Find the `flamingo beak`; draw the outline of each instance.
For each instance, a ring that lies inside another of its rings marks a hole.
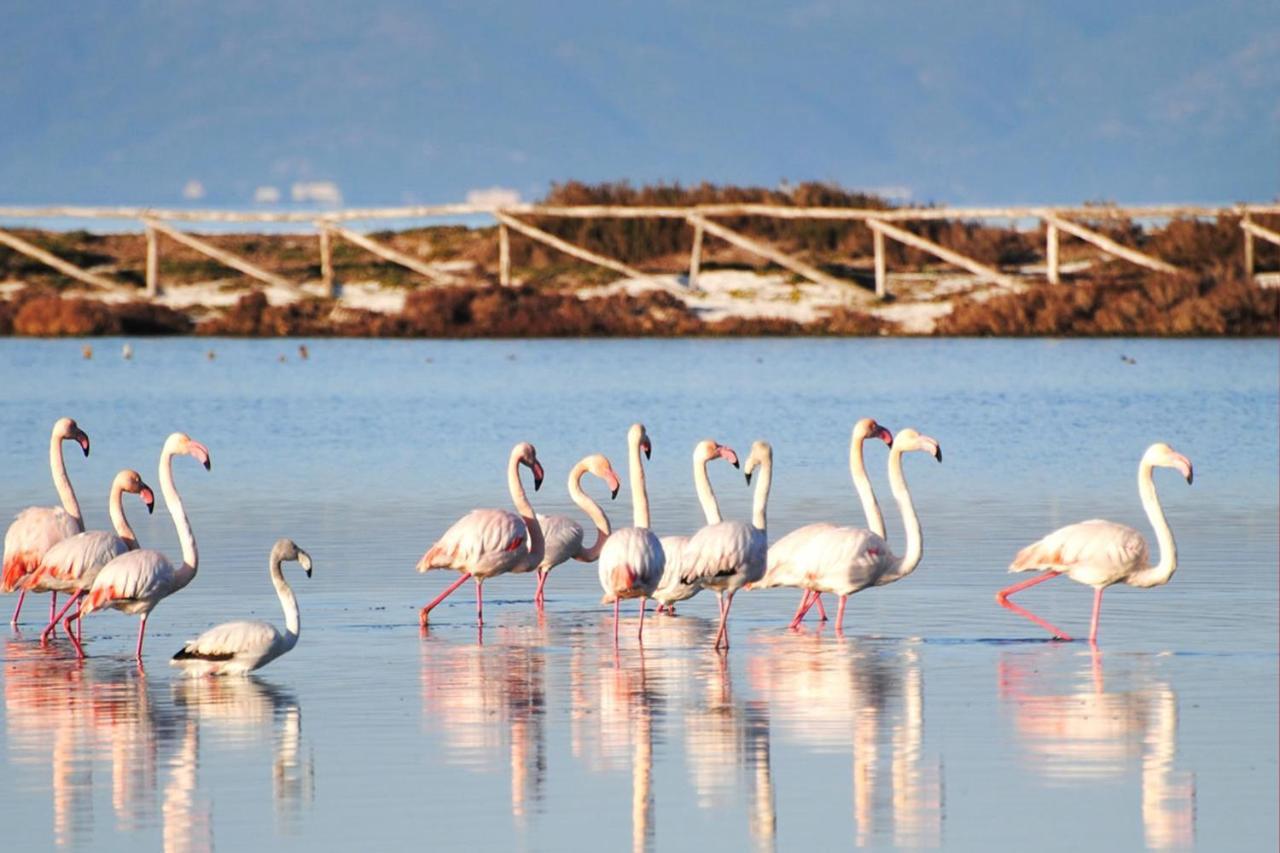
[[[151,489],[144,484],[139,493],[142,500],[146,506],[149,514],[152,514],[154,510],[154,495]]]
[[[1192,464],[1188,458],[1180,454],[1175,454],[1174,457],[1175,466],[1184,476],[1189,486],[1193,483],[1193,469]]]
[[[926,446],[937,461],[941,463],[943,459],[942,452],[939,444],[935,440],[928,438],[925,439]]]
[[[750,485],[753,472],[748,470],[745,474],[746,484]]]
[[[646,460],[650,459],[652,450],[650,441],[646,436],[642,441],[640,446],[644,453]]]
[[[607,479],[607,483],[611,489],[611,499],[616,499],[618,493],[620,489],[620,482],[617,476],[611,472],[610,473]]]
[[[542,484],[544,476],[544,472],[542,467],[539,462],[535,460],[531,466],[532,472],[533,470],[535,491],[539,490]]]
[[[308,553],[298,548],[298,561],[309,579],[312,575],[312,570],[313,566],[311,557]]]
[[[735,452],[729,447],[721,445],[717,445],[717,454],[731,463],[735,468],[739,468],[740,466],[738,458]]]
[[[877,425],[876,431],[873,433],[873,437],[879,438],[885,442],[887,446],[892,447],[893,443],[893,435],[887,428]]]
[[[74,438],[81,447],[85,457],[88,457],[90,453],[90,440],[88,435],[81,430],[77,429]]]
[[[211,470],[211,459],[208,449],[202,444],[193,440],[189,442],[188,454],[192,456],[203,465],[207,471]]]

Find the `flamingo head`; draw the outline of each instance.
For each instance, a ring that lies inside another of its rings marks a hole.
[[[730,447],[721,444],[711,439],[706,439],[696,445],[694,451],[694,464],[703,464],[718,457],[726,460],[736,468],[740,467],[738,456]]]
[[[629,446],[638,447],[644,454],[646,459],[651,458],[652,446],[645,427],[640,423],[635,423],[629,428],[628,435]]]
[[[513,456],[517,457],[518,462],[529,467],[533,474],[535,491],[540,490],[544,477],[544,471],[536,455],[536,450],[533,445],[527,442],[522,442],[513,449]]]
[[[609,460],[603,454],[595,454],[584,458],[583,463],[587,471],[605,481],[611,491],[611,499],[615,499],[620,489],[620,480],[613,469]]]
[[[211,470],[211,459],[207,447],[201,443],[180,432],[170,434],[166,442],[163,450],[171,455],[190,455],[202,464],[206,470]]]
[[[926,452],[942,463],[942,452],[939,444],[935,439],[919,433],[910,427],[900,431],[894,439],[893,449],[900,452],[919,451]]]
[[[88,435],[80,429],[74,419],[67,417],[62,417],[55,423],[53,433],[60,440],[74,440],[79,444],[85,456],[90,454],[90,440]]]
[[[767,463],[771,465],[772,461],[772,447],[767,441],[757,440],[753,444],[744,467],[744,471],[747,484],[750,484],[752,476],[756,468]]]
[[[1189,485],[1193,483],[1193,469],[1191,461],[1185,456],[1175,451],[1172,447],[1165,443],[1160,442],[1150,446],[1145,453],[1143,459],[1144,464],[1151,466],[1167,467],[1176,469],[1183,475]]]
[[[311,577],[313,565],[310,555],[289,538],[282,538],[274,545],[272,554],[273,560],[277,557],[282,561],[287,560],[296,560],[302,567],[307,577]]]
[[[154,495],[152,490],[142,479],[137,471],[130,469],[125,469],[117,474],[113,486],[123,492],[138,494],[147,508],[149,514],[154,512]]]
[[[858,443],[870,438],[879,438],[892,448],[894,439],[891,431],[880,425],[873,418],[862,418],[855,425],[853,429],[853,440]]]

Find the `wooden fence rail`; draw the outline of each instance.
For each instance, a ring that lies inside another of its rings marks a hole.
[[[1099,221],[1135,220],[1151,221],[1181,218],[1239,218],[1244,234],[1245,270],[1254,274],[1254,237],[1280,244],[1280,234],[1251,221],[1251,216],[1280,215],[1280,204],[1030,207],[835,208],[738,203],[681,206],[555,205],[523,204],[504,206],[457,204],[347,209],[322,212],[187,210],[123,207],[46,206],[40,207],[0,206],[0,220],[45,220],[50,219],[131,220],[142,224],[146,238],[146,294],[151,298],[160,292],[158,235],[163,235],[271,286],[297,289],[299,285],[176,227],[176,223],[280,223],[313,227],[319,239],[321,277],[327,289],[336,286],[332,257],[332,241],[337,236],[386,260],[417,272],[436,284],[451,284],[455,277],[426,262],[375,241],[346,225],[359,221],[410,220],[445,217],[484,216],[498,223],[499,283],[511,285],[510,231],[629,278],[654,281],[666,288],[672,283],[619,261],[575,245],[525,221],[527,217],[594,219],[613,218],[660,218],[685,220],[694,230],[687,286],[696,288],[701,268],[704,235],[710,235],[764,258],[814,283],[844,286],[852,299],[870,297],[865,291],[802,260],[730,228],[714,219],[749,217],[863,222],[873,233],[876,297],[889,296],[884,240],[902,242],[1009,289],[1020,286],[1021,279],[900,227],[910,222],[1004,220],[1043,223],[1046,234],[1046,280],[1060,283],[1059,244],[1062,231],[1087,242],[1109,255],[1146,268],[1174,274],[1184,271],[1160,259],[1120,244],[1084,224]],[[118,289],[127,285],[82,268],[1,228],[0,243],[95,288]]]

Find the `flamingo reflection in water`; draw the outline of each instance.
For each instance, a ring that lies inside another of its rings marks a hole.
[[[1135,761],[1141,766],[1141,811],[1146,847],[1158,849],[1193,847],[1195,840],[1195,781],[1191,772],[1176,769],[1178,706],[1176,693],[1167,682],[1137,674],[1138,687],[1130,690],[1107,690],[1101,654],[1095,645],[1088,656],[1088,665],[1077,670],[1068,687],[1054,692],[1050,673],[1058,656],[1043,650],[1005,653],[998,664],[998,686],[1000,698],[1013,715],[1014,729],[1028,764],[1049,781],[1070,786],[1124,779]]]
[[[800,636],[760,638],[753,647],[748,674],[752,688],[767,700],[776,733],[818,753],[847,749],[852,731],[853,753],[852,790],[855,842],[857,846],[941,847],[942,840],[944,785],[940,760],[925,751],[923,688],[920,643],[914,639],[899,643],[873,643],[845,640],[833,643],[814,633]],[[881,754],[887,746],[890,758],[889,774],[883,772]],[[890,817],[891,831],[885,830],[885,816]]]

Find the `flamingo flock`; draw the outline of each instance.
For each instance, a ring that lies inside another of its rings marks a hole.
[[[741,469],[749,486],[756,481],[750,520],[723,519],[708,473],[710,463],[720,458],[739,468],[738,455],[712,438],[696,443],[692,457],[693,481],[706,524],[689,535],[660,535],[653,530],[644,465],[654,448],[644,424],[632,424],[626,436],[633,518],[631,526],[614,530],[605,511],[582,487],[587,473],[602,481],[615,499],[622,485],[608,458],[599,452],[582,458],[568,473],[567,492],[595,529],[590,547],[582,524],[570,517],[539,515],[532,506],[520,472],[528,468],[536,493],[544,482],[544,470],[533,445],[523,441],[511,449],[506,470],[512,509],[473,509],[446,530],[417,563],[418,571],[453,570],[459,577],[419,611],[419,622],[425,631],[435,607],[470,578],[475,584],[477,626],[483,625],[483,583],[499,575],[529,573],[538,576],[533,601],[540,613],[546,606],[545,589],[551,569],[570,560],[597,564],[604,604],[613,604],[613,644],[619,645],[622,600],[639,599],[636,638],[641,644],[648,599],[656,599],[659,612],[675,617],[675,605],[706,589],[716,593],[720,617],[712,648],[728,651],[731,604],[739,591],[793,586],[802,594],[789,626],[796,629],[814,605],[826,620],[822,594],[837,596],[836,632],[841,634],[849,596],[902,580],[916,570],[923,557],[923,532],[903,471],[903,455],[917,451],[943,461],[939,441],[908,427],[895,434],[870,417],[854,424],[849,445],[849,469],[867,527],[825,522],[806,524],[770,545],[767,512],[773,480],[774,450],[768,441],[755,441]],[[174,480],[173,458],[188,455],[210,471],[209,448],[181,432],[172,433],[163,444],[159,465],[160,490],[179,537],[181,559],[140,546],[124,512],[123,494],[136,494],[152,512],[154,495],[135,469],[122,469],[112,481],[107,505],[112,531],[87,530],[63,457],[63,442],[74,441],[88,456],[90,439],[74,420],[62,417],[54,424],[49,445],[50,468],[61,505],[20,510],[5,534],[1,590],[19,594],[10,624],[17,625],[27,593],[50,593],[50,617],[39,638],[46,645],[60,623],[79,657],[84,657],[83,618],[108,608],[140,616],[134,656],[140,666],[148,616],[162,601],[186,588],[198,574],[199,554],[193,529]],[[1172,467],[1192,483],[1192,463],[1165,443],[1150,445],[1138,467],[1139,496],[1159,542],[1160,560],[1152,565],[1146,539],[1134,528],[1098,519],[1065,526],[1017,552],[1009,572],[1040,571],[1036,577],[998,591],[997,603],[1047,630],[1055,639],[1070,640],[1068,634],[1010,600],[1011,595],[1063,574],[1095,589],[1089,640],[1096,645],[1103,589],[1119,583],[1144,588],[1167,584],[1177,568],[1177,548],[1154,487],[1153,468]],[[280,539],[271,551],[268,570],[285,615],[285,632],[261,620],[221,623],[183,645],[169,663],[190,675],[245,674],[294,649],[301,631],[297,599],[283,575],[282,563],[296,559],[310,578],[312,557],[289,539]],[[888,445],[888,478],[906,532],[902,555],[897,557],[888,544],[883,516],[867,475],[863,447],[871,439]],[[69,597],[58,611],[59,592]]]

